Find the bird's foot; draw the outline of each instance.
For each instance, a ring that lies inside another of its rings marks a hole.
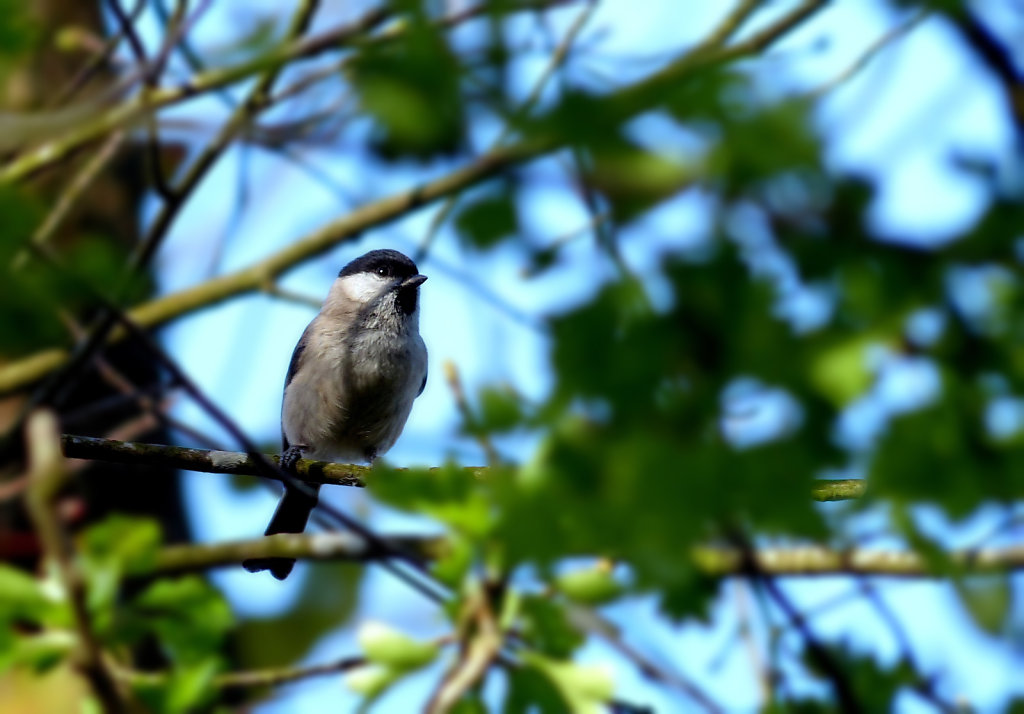
[[[296,468],[298,460],[302,457],[302,450],[300,446],[296,445],[290,445],[281,455],[279,463],[281,468],[287,472],[292,474],[296,474]]]

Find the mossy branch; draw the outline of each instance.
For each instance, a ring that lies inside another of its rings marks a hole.
[[[244,453],[122,441],[73,435],[62,435],[61,442],[65,457],[131,464],[158,465],[192,471],[210,473],[248,475],[274,479],[273,471],[258,468],[257,456]],[[300,459],[297,465],[297,476],[308,483],[362,487],[371,469],[367,466]],[[861,497],[866,490],[865,481],[857,479],[816,481],[809,493],[813,499],[819,501],[847,500]],[[488,467],[464,467],[467,478],[486,478],[490,470]],[[259,456],[276,464],[280,458],[276,455],[267,454]]]
[[[914,552],[860,548],[837,549],[814,545],[759,548],[747,557],[734,547],[700,546],[691,549],[690,556],[701,573],[714,578],[743,576],[754,570],[758,576],[793,577],[818,577],[844,575],[897,577],[904,578],[940,578],[962,573],[972,575],[1001,573],[1024,570],[1024,546],[967,549],[951,552],[943,566],[937,566]],[[357,535],[341,532],[304,534],[281,534],[253,539],[209,544],[174,545],[161,549],[154,561],[134,565],[127,575],[141,578],[207,570],[213,568],[239,566],[242,560],[255,557],[286,557],[304,560],[368,562],[380,558],[379,552],[372,550]],[[432,560],[442,557],[448,550],[448,543],[443,536],[392,535],[384,537],[384,541]]]

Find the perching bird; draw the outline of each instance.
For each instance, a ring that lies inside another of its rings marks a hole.
[[[418,288],[427,279],[407,256],[393,250],[374,250],[350,262],[341,270],[317,316],[308,325],[295,348],[286,376],[282,412],[282,468],[293,472],[299,457],[346,462],[373,460],[391,448],[403,430],[415,399],[424,391],[427,375],[427,350],[419,333]],[[310,495],[288,485],[265,533],[302,533],[318,498],[319,485],[307,484]],[[243,561],[250,573],[268,569],[278,579],[285,579],[296,561],[289,558],[260,558]]]

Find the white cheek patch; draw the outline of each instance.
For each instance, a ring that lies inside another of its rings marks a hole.
[[[370,272],[365,272],[346,276],[337,280],[338,287],[348,299],[360,303],[367,303],[378,297],[389,285],[391,281],[387,278]]]

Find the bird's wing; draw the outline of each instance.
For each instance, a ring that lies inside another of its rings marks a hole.
[[[287,370],[284,387],[285,389],[289,386],[300,367],[302,362],[302,358],[308,343],[309,335],[312,325],[312,321],[306,328],[295,347]],[[290,446],[282,425],[282,436],[283,450],[287,450]]]

